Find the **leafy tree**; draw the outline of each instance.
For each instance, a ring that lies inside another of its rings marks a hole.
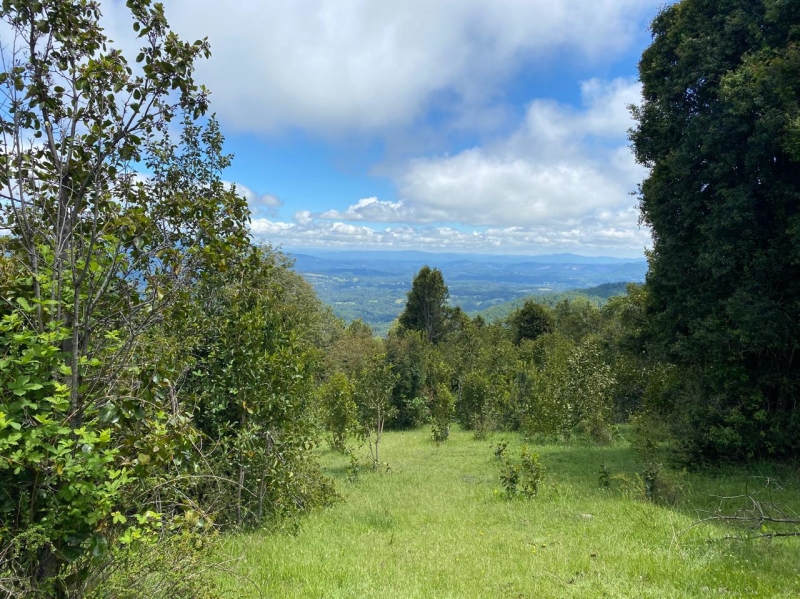
[[[745,459],[757,456],[796,456],[800,445],[800,412],[796,408],[800,354],[800,215],[800,9],[796,3],[773,0],[684,0],[664,8],[652,23],[653,42],[639,62],[644,102],[633,110],[637,123],[631,137],[638,162],[651,170],[640,190],[642,219],[653,229],[654,247],[649,256],[648,311],[657,347],[681,368],[689,385],[675,413],[689,459]]]
[[[445,334],[448,311],[447,304],[449,293],[441,272],[437,268],[432,269],[426,265],[415,276],[412,283],[412,288],[409,292],[406,306],[399,318],[400,325],[407,330],[423,332],[430,343],[437,343]]]
[[[375,355],[382,351],[382,344],[380,339],[375,338],[372,329],[360,319],[356,319],[339,334],[333,341],[327,354],[328,358],[328,366],[330,370],[345,373],[351,381],[371,363]]]
[[[443,443],[449,437],[450,425],[455,412],[455,399],[448,385],[439,382],[430,392],[431,396],[432,438],[437,445]]]
[[[380,458],[380,444],[386,422],[393,416],[394,408],[391,402],[391,393],[395,383],[395,377],[391,370],[391,365],[386,362],[384,355],[379,354],[372,357],[369,362],[359,373],[354,382],[354,399],[359,408],[360,420],[365,436],[369,438],[373,467],[377,469],[381,465]]]
[[[247,202],[222,182],[220,175],[230,160],[222,151],[222,137],[213,117],[202,127],[194,122],[207,108],[207,92],[193,80],[194,61],[210,54],[206,40],[186,44],[170,31],[161,5],[145,0],[128,0],[133,25],[142,46],[136,61],[130,63],[102,32],[98,2],[54,0],[27,2],[3,0],[0,13],[6,32],[0,52],[0,226],[9,234],[3,238],[4,277],[0,300],[0,555],[15,555],[11,568],[19,583],[59,597],[79,585],[93,556],[99,559],[141,506],[124,506],[134,485],[144,485],[152,472],[178,467],[194,435],[173,400],[174,386],[144,340],[173,305],[186,296],[201,271],[222,267],[247,244]],[[137,443],[157,450],[136,453]],[[65,579],[67,569],[77,576]]]
[[[558,333],[567,337],[577,343],[587,336],[598,332],[602,324],[600,309],[588,298],[580,296],[570,300],[564,299],[557,303],[553,311],[555,323],[554,328]]]
[[[466,375],[461,386],[456,411],[459,423],[465,428],[474,431],[476,438],[484,438],[492,425],[491,383],[485,372],[473,371]]]
[[[207,452],[206,460],[215,464],[213,474],[237,482],[224,493],[218,521],[232,521],[239,525],[261,523],[266,517],[290,515],[296,508],[325,502],[325,484],[310,454],[317,436],[315,379],[321,367],[322,356],[310,342],[308,322],[313,319],[313,305],[298,304],[297,287],[305,284],[296,273],[292,273],[282,255],[267,248],[253,248],[223,272],[209,273],[197,287],[193,308],[185,319],[177,322],[175,334],[183,337],[192,355],[192,361],[180,382],[185,402],[191,402],[197,426],[213,444]]]
[[[532,358],[527,365],[526,376],[527,382],[526,386],[527,396],[520,403],[522,429],[529,433],[536,433],[551,436],[566,432],[574,426],[573,409],[566,391],[570,376],[570,359],[574,353],[576,345],[569,339],[556,333],[541,336],[533,342],[523,346],[530,354]]]
[[[605,362],[598,337],[588,336],[580,344],[576,344],[566,337],[557,333],[542,336],[526,348],[531,358],[527,361],[526,380],[527,397],[519,403],[523,428],[530,433],[568,436],[575,432],[585,432],[595,441],[608,441],[613,402],[612,393],[615,381],[610,366]]]
[[[613,404],[611,395],[615,382],[610,366],[604,361],[598,338],[589,336],[576,349],[568,360],[567,369],[568,375],[561,390],[563,394],[562,404],[566,409],[563,415],[562,427],[566,433],[577,432],[584,432],[594,441],[607,443],[611,441],[610,428]]]
[[[605,361],[610,365],[616,383],[613,391],[615,420],[623,421],[643,408],[643,400],[651,381],[651,376],[662,366],[647,350],[647,317],[646,313],[647,299],[647,288],[641,285],[629,284],[627,295],[613,297],[602,309],[603,326],[600,334]]]
[[[391,366],[396,382],[392,391],[392,402],[396,413],[389,423],[392,428],[403,429],[413,428],[422,424],[427,420],[429,410],[425,397],[424,389],[428,383],[427,379],[428,363],[432,347],[420,331],[390,331],[385,343],[387,359]]]
[[[534,340],[540,336],[540,335],[553,332],[554,320],[551,311],[545,306],[529,300],[518,310],[509,317],[509,322],[513,331],[514,341],[517,345],[525,339]]]
[[[324,425],[329,437],[331,449],[344,453],[347,447],[347,441],[349,437],[359,434],[358,419],[358,408],[353,399],[353,387],[347,376],[340,372],[335,372],[319,389],[318,393],[322,404]]]

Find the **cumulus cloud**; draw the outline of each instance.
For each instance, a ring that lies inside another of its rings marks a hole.
[[[528,254],[568,251],[590,253],[610,253],[641,258],[642,248],[648,244],[649,236],[646,231],[633,228],[619,228],[614,224],[621,216],[609,213],[598,219],[594,218],[575,223],[575,227],[559,229],[547,227],[497,227],[484,230],[466,230],[450,227],[398,225],[382,229],[364,225],[310,219],[292,223],[270,221],[266,219],[254,219],[251,230],[257,236],[288,248],[308,248],[411,249],[440,250],[470,252],[493,252]]]
[[[294,218],[295,222],[299,225],[304,226],[313,223],[313,217],[311,212],[307,210],[302,210],[295,213]]]
[[[398,128],[414,122],[443,94],[466,113],[491,104],[501,90],[502,85],[527,65],[566,54],[584,62],[601,62],[624,51],[641,31],[641,16],[653,13],[663,0],[509,0],[502,2],[469,0],[304,0],[299,2],[228,0],[223,4],[210,0],[171,0],[167,5],[167,18],[180,35],[191,40],[207,35],[212,45],[213,58],[198,65],[198,78],[213,90],[213,105],[227,127],[264,132],[295,128],[326,134],[352,130],[372,132]],[[118,40],[130,26],[121,0],[104,0],[103,6],[112,36]]]
[[[229,188],[235,187],[237,193],[245,198],[250,208],[252,214],[259,216],[266,216],[273,217],[277,216],[279,207],[283,206],[283,201],[275,195],[271,194],[258,194],[248,187],[240,183],[224,182]]]
[[[626,107],[640,99],[640,85],[633,80],[619,79],[609,82],[592,80],[582,84],[583,104],[581,110],[542,99],[532,102],[520,127],[508,137],[491,145],[472,148],[454,155],[411,160],[396,176],[406,214],[439,215],[438,221],[477,226],[516,226],[566,228],[611,214],[619,216],[614,226],[628,229],[638,227],[630,193],[647,172],[636,164],[627,145],[627,130],[633,123]]]
[[[342,210],[333,209],[315,214],[305,210],[295,215],[295,222],[276,233],[285,244],[297,246],[312,245],[413,248],[446,248],[472,251],[494,247],[506,251],[611,251],[637,253],[650,244],[650,232],[639,227],[635,201],[630,195],[646,171],[635,164],[626,139],[627,129],[633,124],[626,106],[639,100],[641,86],[633,80],[619,79],[611,81],[590,80],[581,84],[583,103],[578,109],[542,99],[532,102],[517,130],[493,144],[472,148],[454,155],[414,159],[397,169],[395,176],[401,200],[387,201],[374,197],[362,199]],[[365,223],[382,223],[396,225],[387,228],[371,227]],[[276,223],[262,223],[274,233]]]
[[[481,0],[303,0],[299,2],[231,0],[221,9],[209,0],[170,0],[166,11],[173,26],[186,40],[209,35],[214,57],[200,66],[197,78],[213,89],[213,105],[227,129],[269,134],[298,128],[314,135],[384,134],[406,129],[413,136],[432,108],[451,117],[449,124],[474,131],[509,123],[502,100],[504,85],[532,64],[557,57],[605,64],[627,49],[643,27],[643,14],[653,14],[663,0],[508,0],[500,3]],[[545,99],[532,100],[516,130],[503,138],[450,155],[422,156],[400,163],[385,164],[376,169],[395,180],[397,198],[354,198],[349,206],[331,206],[329,210],[295,212],[292,223],[278,220],[279,198],[247,192],[255,233],[318,243],[344,243],[342,235],[352,236],[350,244],[389,243],[439,244],[446,240],[466,246],[500,243],[501,232],[511,246],[573,247],[576,242],[618,248],[647,245],[650,235],[640,229],[630,193],[645,174],[627,150],[626,131],[632,122],[625,105],[638,102],[641,90],[635,81],[590,79],[581,84],[582,105],[576,108]],[[122,0],[103,0],[111,35],[129,27]],[[370,227],[369,223],[382,223],[390,228]]]
[[[417,222],[436,222],[447,215],[443,213],[437,213],[422,207],[416,208],[407,206],[403,201],[392,202],[379,200],[376,196],[359,200],[356,204],[351,205],[345,210],[330,210],[314,215],[317,219],[330,220],[362,221],[378,223]]]
[[[271,194],[264,194],[257,199],[257,204],[270,208],[278,208],[283,205],[283,201],[275,195]]]

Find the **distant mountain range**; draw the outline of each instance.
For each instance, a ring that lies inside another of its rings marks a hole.
[[[331,306],[336,314],[348,321],[359,317],[383,334],[402,310],[414,276],[423,265],[440,268],[450,291],[450,303],[472,313],[526,296],[590,287],[609,283],[643,282],[647,269],[645,258],[631,259],[608,257],[591,257],[568,254],[528,256],[444,253],[438,254],[415,251],[336,251],[306,250],[287,253],[295,259],[295,269],[313,285],[322,300]]]
[[[645,257],[625,258],[601,256],[586,256],[569,253],[564,253],[532,256],[524,255],[473,254],[453,253],[435,253],[419,251],[392,251],[336,250],[299,249],[286,252],[296,257],[303,256],[307,258],[345,262],[376,261],[382,262],[409,263],[441,268],[441,265],[460,262],[502,264],[516,264],[530,262],[548,264],[609,264],[642,263],[646,262]]]

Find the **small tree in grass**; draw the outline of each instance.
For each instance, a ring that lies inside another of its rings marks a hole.
[[[380,443],[386,421],[391,418],[395,410],[391,402],[391,393],[396,380],[389,363],[387,363],[383,354],[379,354],[371,357],[366,367],[361,370],[356,378],[354,394],[355,403],[358,407],[360,423],[365,436],[369,439],[370,449],[373,467],[377,469],[380,464]]]
[[[323,418],[330,445],[333,450],[345,453],[348,437],[359,434],[358,407],[353,399],[354,391],[353,386],[345,374],[338,372],[333,374],[329,380],[321,386],[319,392],[324,414]]]
[[[449,430],[451,421],[455,411],[455,399],[447,384],[439,383],[435,387],[432,393],[431,404],[432,428],[432,436],[434,441],[437,445],[446,441],[449,436]]]
[[[491,422],[491,407],[490,403],[491,385],[489,378],[484,371],[473,371],[468,373],[461,384],[459,405],[457,407],[457,413],[459,421],[465,428],[473,430],[476,438],[481,439],[486,438]]]

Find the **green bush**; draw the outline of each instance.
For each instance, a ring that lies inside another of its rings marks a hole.
[[[474,431],[476,439],[481,439],[485,438],[492,426],[491,385],[486,373],[479,371],[472,371],[466,375],[461,387],[460,399],[456,407],[456,414],[459,422],[465,429]]]
[[[537,495],[545,474],[545,469],[540,460],[538,454],[531,454],[526,446],[522,449],[519,462],[504,461],[500,477],[501,483],[504,488],[508,498],[513,498],[519,496],[529,499]]]
[[[336,372],[317,390],[323,412],[324,427],[331,447],[334,451],[345,452],[348,438],[359,435],[361,430],[358,420],[358,407],[353,398],[353,388],[351,383],[344,373]]]
[[[432,436],[434,441],[437,445],[446,441],[449,435],[450,424],[454,414],[455,402],[453,395],[447,385],[440,383],[435,388],[432,394],[431,401],[432,431]]]

